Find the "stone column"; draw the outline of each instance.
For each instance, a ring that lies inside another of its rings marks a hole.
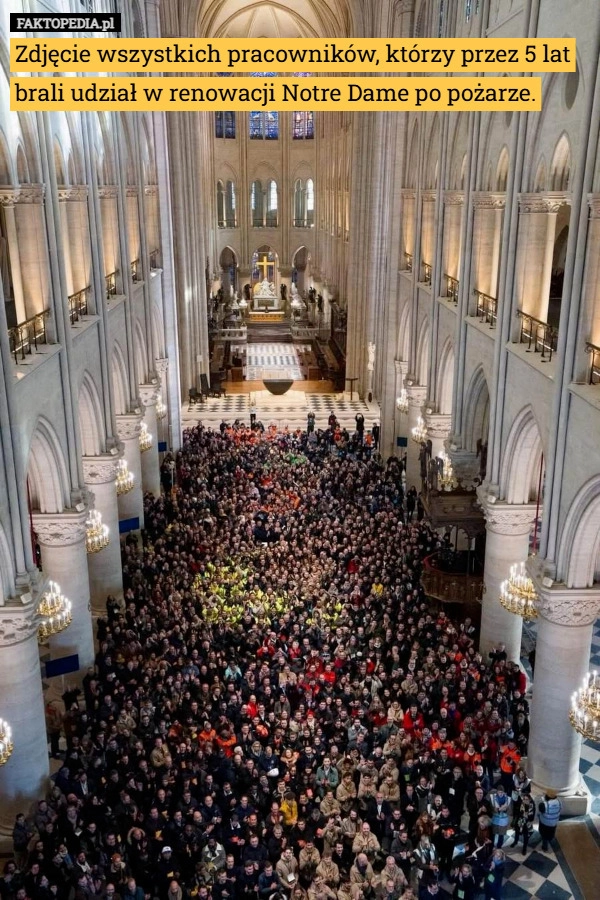
[[[138,518],[140,529],[144,527],[144,519],[141,458],[139,443],[140,425],[143,417],[140,412],[116,416],[117,434],[124,447],[124,456],[129,470],[134,478],[134,485],[131,491],[118,497],[119,520]]]
[[[33,526],[41,548],[42,570],[47,578],[58,583],[63,594],[72,604],[72,623],[65,631],[50,638],[49,642],[51,657],[55,659],[77,653],[79,657],[80,669],[86,669],[94,663],[93,629],[90,608],[90,590],[86,548],[85,544],[87,509],[82,512],[72,512],[56,514],[33,514]]]
[[[428,436],[431,440],[432,444],[432,457],[440,456],[444,448],[445,441],[449,438],[451,430],[451,416],[442,414],[426,412],[424,417],[427,427]]]
[[[15,305],[16,324],[24,322],[27,318],[23,290],[23,285],[21,273],[21,263],[15,213],[15,207],[19,194],[19,188],[1,187],[0,192],[0,205],[4,210],[4,218],[6,229],[11,278]],[[7,298],[8,285],[6,285],[4,292]]]
[[[568,199],[564,193],[553,193],[549,194],[519,194],[518,254],[516,267],[517,307],[527,314],[546,323],[547,317],[557,215],[560,208]]]
[[[118,233],[117,187],[112,185],[107,185],[98,187],[98,194],[100,202],[102,229],[102,241],[105,270],[106,275],[119,270],[120,264]],[[119,281],[117,290],[119,294],[123,294],[122,281],[125,272]]]
[[[144,408],[144,422],[152,438],[152,446],[141,454],[142,485],[144,493],[148,492],[160,497],[160,467],[159,463],[156,406],[160,392],[160,387],[158,383],[139,385],[139,392]]]
[[[15,212],[15,219],[18,239],[21,268],[21,276],[26,318],[30,318],[50,307],[50,295],[51,291],[49,262],[48,258],[44,204],[45,186],[40,184],[20,185]]]
[[[97,553],[88,554],[88,566],[92,611],[94,615],[105,615],[107,596],[111,595],[120,599],[123,595],[123,587],[119,531],[119,511],[115,482],[119,457],[107,454],[94,457],[83,457],[84,482],[94,497],[93,506],[101,513],[103,523],[109,528],[110,542],[105,548]]]
[[[33,802],[45,796],[48,787],[49,765],[37,633],[36,600],[28,593],[7,601],[6,605],[0,607],[0,684],[2,688],[0,700],[0,717],[6,720],[12,730],[14,750],[6,764],[0,768],[0,838],[10,838],[16,814],[23,811],[27,813]]]
[[[474,289],[497,299],[498,289],[498,275],[500,258],[503,220],[503,213],[505,206],[505,193],[480,192],[473,194],[473,213],[474,219],[473,236],[472,278]],[[474,313],[476,308],[476,302],[469,297],[469,303]]]
[[[402,202],[403,206],[402,213],[402,234],[403,256],[400,261],[400,266],[403,271],[408,268],[406,255],[413,257],[412,264],[414,270],[415,229],[416,207],[416,191],[413,189],[406,188],[401,190]]]
[[[600,194],[588,194],[589,213],[584,284],[582,292],[582,306],[580,318],[580,335],[595,346],[600,346]],[[582,383],[589,381],[591,357],[579,346],[576,358],[576,368],[574,381]]]
[[[409,378],[405,382],[409,403],[407,434],[408,441],[407,452],[406,487],[416,486],[419,491],[421,484],[419,456],[420,446],[412,438],[412,429],[417,426],[418,419],[422,414],[422,408],[427,396],[427,386],[413,384]]]
[[[384,440],[382,436],[382,447],[390,447],[392,454],[399,457],[403,457],[404,449],[397,446],[397,438],[400,437],[408,438],[408,421],[407,414],[401,412],[398,408],[396,402],[402,391],[408,368],[408,362],[396,358],[394,362],[396,382],[396,387],[394,401],[394,413],[393,417],[394,433]],[[382,435],[386,434],[386,422],[382,419]]]
[[[447,275],[458,280],[461,252],[461,227],[464,198],[464,191],[444,191],[443,263],[442,282],[442,295],[444,295],[447,287],[444,276]]]
[[[537,787],[556,791],[562,797],[563,813],[580,814],[588,811],[586,796],[572,796],[580,790],[581,780],[579,769],[581,737],[570,724],[569,715],[572,694],[578,690],[588,669],[593,626],[600,612],[600,591],[597,587],[592,589],[567,589],[563,583],[546,588],[534,574],[533,580],[538,596],[538,622],[529,747],[528,772]],[[530,570],[540,564],[538,560],[531,560]]]
[[[91,279],[91,258],[88,207],[88,185],[76,185],[68,187],[58,187],[59,199],[64,212],[63,219],[65,243],[65,266],[70,288],[70,293],[75,293],[90,285]]]
[[[478,493],[486,520],[486,541],[480,643],[479,648],[484,660],[488,660],[489,651],[501,642],[505,644],[508,659],[518,662],[520,657],[522,626],[522,618],[503,609],[499,601],[501,583],[509,577],[511,565],[525,561],[529,553],[529,539],[537,508],[532,504],[491,503],[486,492],[480,489]]]
[[[169,435],[169,429],[170,411],[168,399],[168,378],[167,374],[168,368],[168,358],[157,358],[154,367],[159,378],[160,384],[160,394],[163,404],[166,408],[166,413],[159,419],[157,415],[157,440],[166,442],[168,447],[170,446]]]
[[[426,264],[430,266],[431,272],[433,269],[435,248],[435,210],[436,190],[421,192],[422,211],[421,220],[421,260],[413,260],[413,269],[419,282],[425,282],[425,276],[423,265]]]

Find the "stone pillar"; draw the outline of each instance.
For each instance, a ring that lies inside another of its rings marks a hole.
[[[68,187],[59,187],[58,191],[61,208],[64,229],[65,259],[65,266],[69,287],[69,293],[75,293],[90,285],[91,281],[91,258],[88,207],[88,185],[76,185]]]
[[[144,527],[144,519],[142,479],[141,456],[139,446],[140,425],[142,420],[141,413],[132,413],[130,414],[116,416],[117,434],[124,447],[124,456],[129,470],[134,477],[134,485],[131,491],[118,497],[119,520],[138,518],[140,529]]]
[[[168,368],[168,358],[159,358],[155,360],[155,370],[159,378],[160,384],[160,394],[163,404],[166,408],[166,413],[159,419],[157,415],[157,437],[159,441],[166,442],[168,448],[170,444],[169,439],[169,429],[170,411],[168,399],[168,378],[167,374]]]
[[[15,212],[15,220],[18,238],[21,269],[21,276],[26,318],[30,318],[50,307],[51,286],[46,234],[46,225],[44,207],[45,186],[40,184],[20,185]]]
[[[0,838],[7,838],[11,836],[15,815],[20,812],[27,813],[33,803],[46,795],[48,785],[49,765],[37,632],[38,621],[36,615],[37,601],[28,592],[0,607],[0,684],[2,688],[0,700],[0,717],[6,720],[12,730],[14,750],[6,764],[0,767]]]
[[[589,213],[585,269],[585,275],[582,292],[582,307],[579,321],[581,336],[586,338],[593,345],[600,346],[600,194],[588,194]],[[580,345],[576,358],[576,367],[574,381],[584,383],[589,381],[591,357]]]
[[[597,587],[592,589],[567,589],[564,584],[557,584],[547,588],[533,575],[534,584],[538,595],[538,622],[528,762],[528,774],[541,790],[551,789],[561,795],[564,814],[581,814],[588,811],[579,770],[581,737],[570,724],[569,715],[572,694],[578,690],[588,669],[593,626],[600,612],[600,591]],[[529,569],[536,568],[541,561],[532,559]]]
[[[518,254],[516,270],[517,299],[518,309],[546,323],[547,317],[557,215],[560,208],[566,201],[566,195],[561,193],[550,194],[519,194]]]
[[[77,653],[79,657],[80,669],[86,669],[94,663],[93,629],[90,608],[90,590],[86,548],[85,544],[87,509],[82,512],[72,512],[56,514],[33,514],[33,526],[41,548],[42,570],[47,578],[58,583],[62,593],[72,604],[72,623],[65,631],[50,638],[49,642],[51,657],[55,659]]]
[[[407,434],[408,439],[407,454],[406,482],[407,488],[414,486],[420,491],[421,484],[419,454],[420,446],[412,438],[412,429],[417,426],[418,419],[422,414],[422,407],[427,397],[427,387],[411,383],[410,379],[406,379],[405,382],[409,403]]]
[[[407,259],[407,255],[414,257],[415,241],[416,198],[416,192],[414,189],[406,188],[401,190],[403,208],[402,215],[402,242],[404,255],[400,262],[400,267],[404,270],[408,268]],[[413,257],[412,264],[414,269],[414,259]]]
[[[445,295],[446,285],[444,276],[448,275],[454,279],[458,279],[461,254],[461,228],[464,199],[464,191],[444,191],[443,263],[442,282],[442,295]]]
[[[430,266],[431,272],[434,264],[435,226],[435,210],[436,190],[421,192],[422,209],[421,222],[421,260],[413,260],[413,269],[419,282],[425,282],[425,273],[422,265],[426,264]]]
[[[94,615],[105,615],[107,596],[111,595],[120,599],[123,595],[123,587],[119,531],[119,511],[115,482],[119,457],[107,454],[94,457],[83,457],[84,482],[94,496],[94,508],[100,512],[103,522],[109,529],[110,542],[105,548],[97,553],[88,554],[88,566],[92,611]]]
[[[424,418],[426,423],[428,435],[432,443],[432,457],[440,456],[444,448],[445,441],[449,438],[451,430],[451,416],[442,414],[426,412]]]
[[[474,238],[473,242],[472,277],[474,289],[497,299],[498,289],[498,275],[500,258],[503,220],[503,213],[505,206],[505,193],[496,193],[483,192],[473,194],[473,213],[474,219],[473,232]],[[473,303],[473,312],[475,312],[476,302],[469,299],[469,304]]]
[[[117,187],[112,185],[98,186],[98,194],[100,202],[102,229],[102,242],[105,270],[106,275],[119,270],[120,264],[118,233]],[[118,284],[118,293],[123,294],[122,283],[123,274]]]
[[[389,447],[392,455],[402,457],[404,453],[404,448],[397,447],[397,438],[400,437],[408,438],[408,419],[407,414],[401,412],[398,408],[396,402],[400,395],[404,386],[404,380],[407,374],[408,364],[406,361],[395,359],[394,362],[396,382],[396,387],[394,400],[393,431],[393,435],[387,436],[385,419],[382,419],[382,439],[382,447]]]
[[[509,577],[511,564],[525,562],[529,553],[529,539],[536,512],[536,505],[522,504],[491,503],[486,492],[480,489],[478,493],[486,520],[486,541],[480,643],[480,652],[487,663],[490,650],[501,642],[505,644],[508,659],[518,662],[520,657],[522,626],[522,618],[503,609],[499,601],[501,583]]]
[[[19,194],[19,188],[1,187],[0,192],[0,205],[4,210],[4,216],[10,264],[10,269],[15,307],[16,324],[23,323],[27,318],[23,290],[23,285],[21,273],[21,263],[15,213],[15,207]],[[4,291],[6,300],[8,287],[7,284]]]
[[[160,496],[160,470],[158,450],[158,425],[156,413],[156,406],[160,392],[160,387],[158,383],[139,385],[139,392],[144,408],[144,422],[149,433],[152,437],[152,444],[149,449],[141,453],[141,462],[142,484],[144,493],[150,492],[155,496]]]

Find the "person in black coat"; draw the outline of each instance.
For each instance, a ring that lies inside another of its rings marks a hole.
[[[450,875],[450,882],[455,885],[453,896],[457,900],[473,900],[478,892],[478,887],[470,865],[464,862],[461,867],[453,870]]]

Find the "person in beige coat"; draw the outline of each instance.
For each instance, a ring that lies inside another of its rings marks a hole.
[[[353,806],[357,798],[357,789],[351,773],[347,773],[342,779],[336,790],[336,798],[343,812],[348,813]]]
[[[372,832],[368,822],[363,822],[360,832],[357,833],[352,844],[352,852],[359,854],[365,854],[368,858],[371,863],[381,848],[377,838]]]
[[[326,817],[334,815],[340,815],[341,811],[340,804],[334,795],[332,787],[327,787],[324,797],[320,804],[320,812]]]
[[[336,892],[327,885],[322,877],[318,875],[316,875],[307,891],[308,896],[308,900],[337,900]]]
[[[365,853],[359,853],[356,858],[350,870],[350,884],[366,890],[372,886],[374,879],[374,873],[373,868]]]
[[[316,872],[316,868],[319,863],[321,858],[319,852],[311,840],[307,840],[305,846],[300,850],[299,857],[299,867],[300,873],[309,874],[311,870]]]
[[[291,891],[296,887],[298,880],[298,872],[299,868],[298,863],[290,847],[287,847],[283,852],[275,867],[276,872],[280,879],[283,887],[287,890]]]
[[[378,875],[375,880],[374,886],[377,893],[383,896],[387,895],[387,889],[386,885],[389,880],[393,881],[395,891],[399,891],[407,886],[408,882],[402,869],[397,865],[393,856],[389,855],[386,859],[386,863],[383,869]]]
[[[363,823],[355,810],[351,810],[349,814],[343,819],[341,824],[343,841],[346,846],[351,847],[355,838],[357,833],[359,833]]]
[[[400,802],[400,789],[397,781],[395,781],[392,774],[388,774],[380,785],[379,790],[384,799],[388,801],[392,806],[392,808],[396,808]]]
[[[325,849],[321,861],[316,869],[317,875],[321,876],[329,888],[336,890],[340,882],[340,874],[338,865],[332,859],[332,855],[330,850]]]

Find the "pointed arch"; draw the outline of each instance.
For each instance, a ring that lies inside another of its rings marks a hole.
[[[509,433],[502,459],[500,482],[500,495],[509,503],[525,504],[535,498],[539,476],[539,468],[543,450],[541,434],[531,406],[527,404],[515,418]]]
[[[562,532],[557,562],[557,578],[571,588],[590,588],[600,577],[600,475],[596,475],[579,490],[569,509]]]
[[[27,475],[31,508],[42,513],[59,513],[70,506],[70,485],[67,466],[58,435],[49,421],[43,417],[39,417],[33,432],[30,445]]]
[[[115,407],[115,414],[120,415],[127,414],[129,405],[128,400],[129,393],[128,388],[127,370],[122,350],[117,341],[113,343],[112,360],[112,376]]]
[[[463,432],[463,447],[472,452],[476,452],[478,441],[487,442],[489,426],[489,391],[484,371],[482,366],[478,366],[473,373],[470,380],[465,400],[465,422]]]
[[[398,347],[398,358],[406,362],[409,360],[410,348],[410,311],[411,303],[406,301],[400,314],[397,345]]]
[[[505,144],[502,148],[500,153],[496,170],[496,185],[495,190],[499,192],[505,192],[507,187],[508,174],[509,168],[509,154],[508,149]]]
[[[93,456],[101,454],[105,448],[105,435],[103,411],[100,397],[92,376],[87,370],[83,376],[79,392],[79,421],[82,445],[82,452],[84,456]]]
[[[419,385],[428,385],[428,379],[429,356],[430,346],[430,331],[428,318],[425,318],[421,324],[419,331],[417,342],[416,367],[416,373]]]
[[[143,330],[139,320],[136,319],[134,329],[134,346],[136,365],[136,372],[139,383],[145,383],[150,373],[148,357],[146,343]]]
[[[533,192],[542,192],[547,190],[547,168],[544,156],[542,154],[537,166],[533,188]]]
[[[553,191],[568,191],[571,177],[571,162],[572,156],[570,142],[567,133],[563,131],[558,140],[553,154],[550,172],[550,189]]]
[[[437,396],[436,398],[437,408],[440,414],[448,415],[452,413],[453,383],[454,377],[454,365],[455,361],[454,348],[451,338],[448,338],[444,344],[440,356],[437,377]]]

